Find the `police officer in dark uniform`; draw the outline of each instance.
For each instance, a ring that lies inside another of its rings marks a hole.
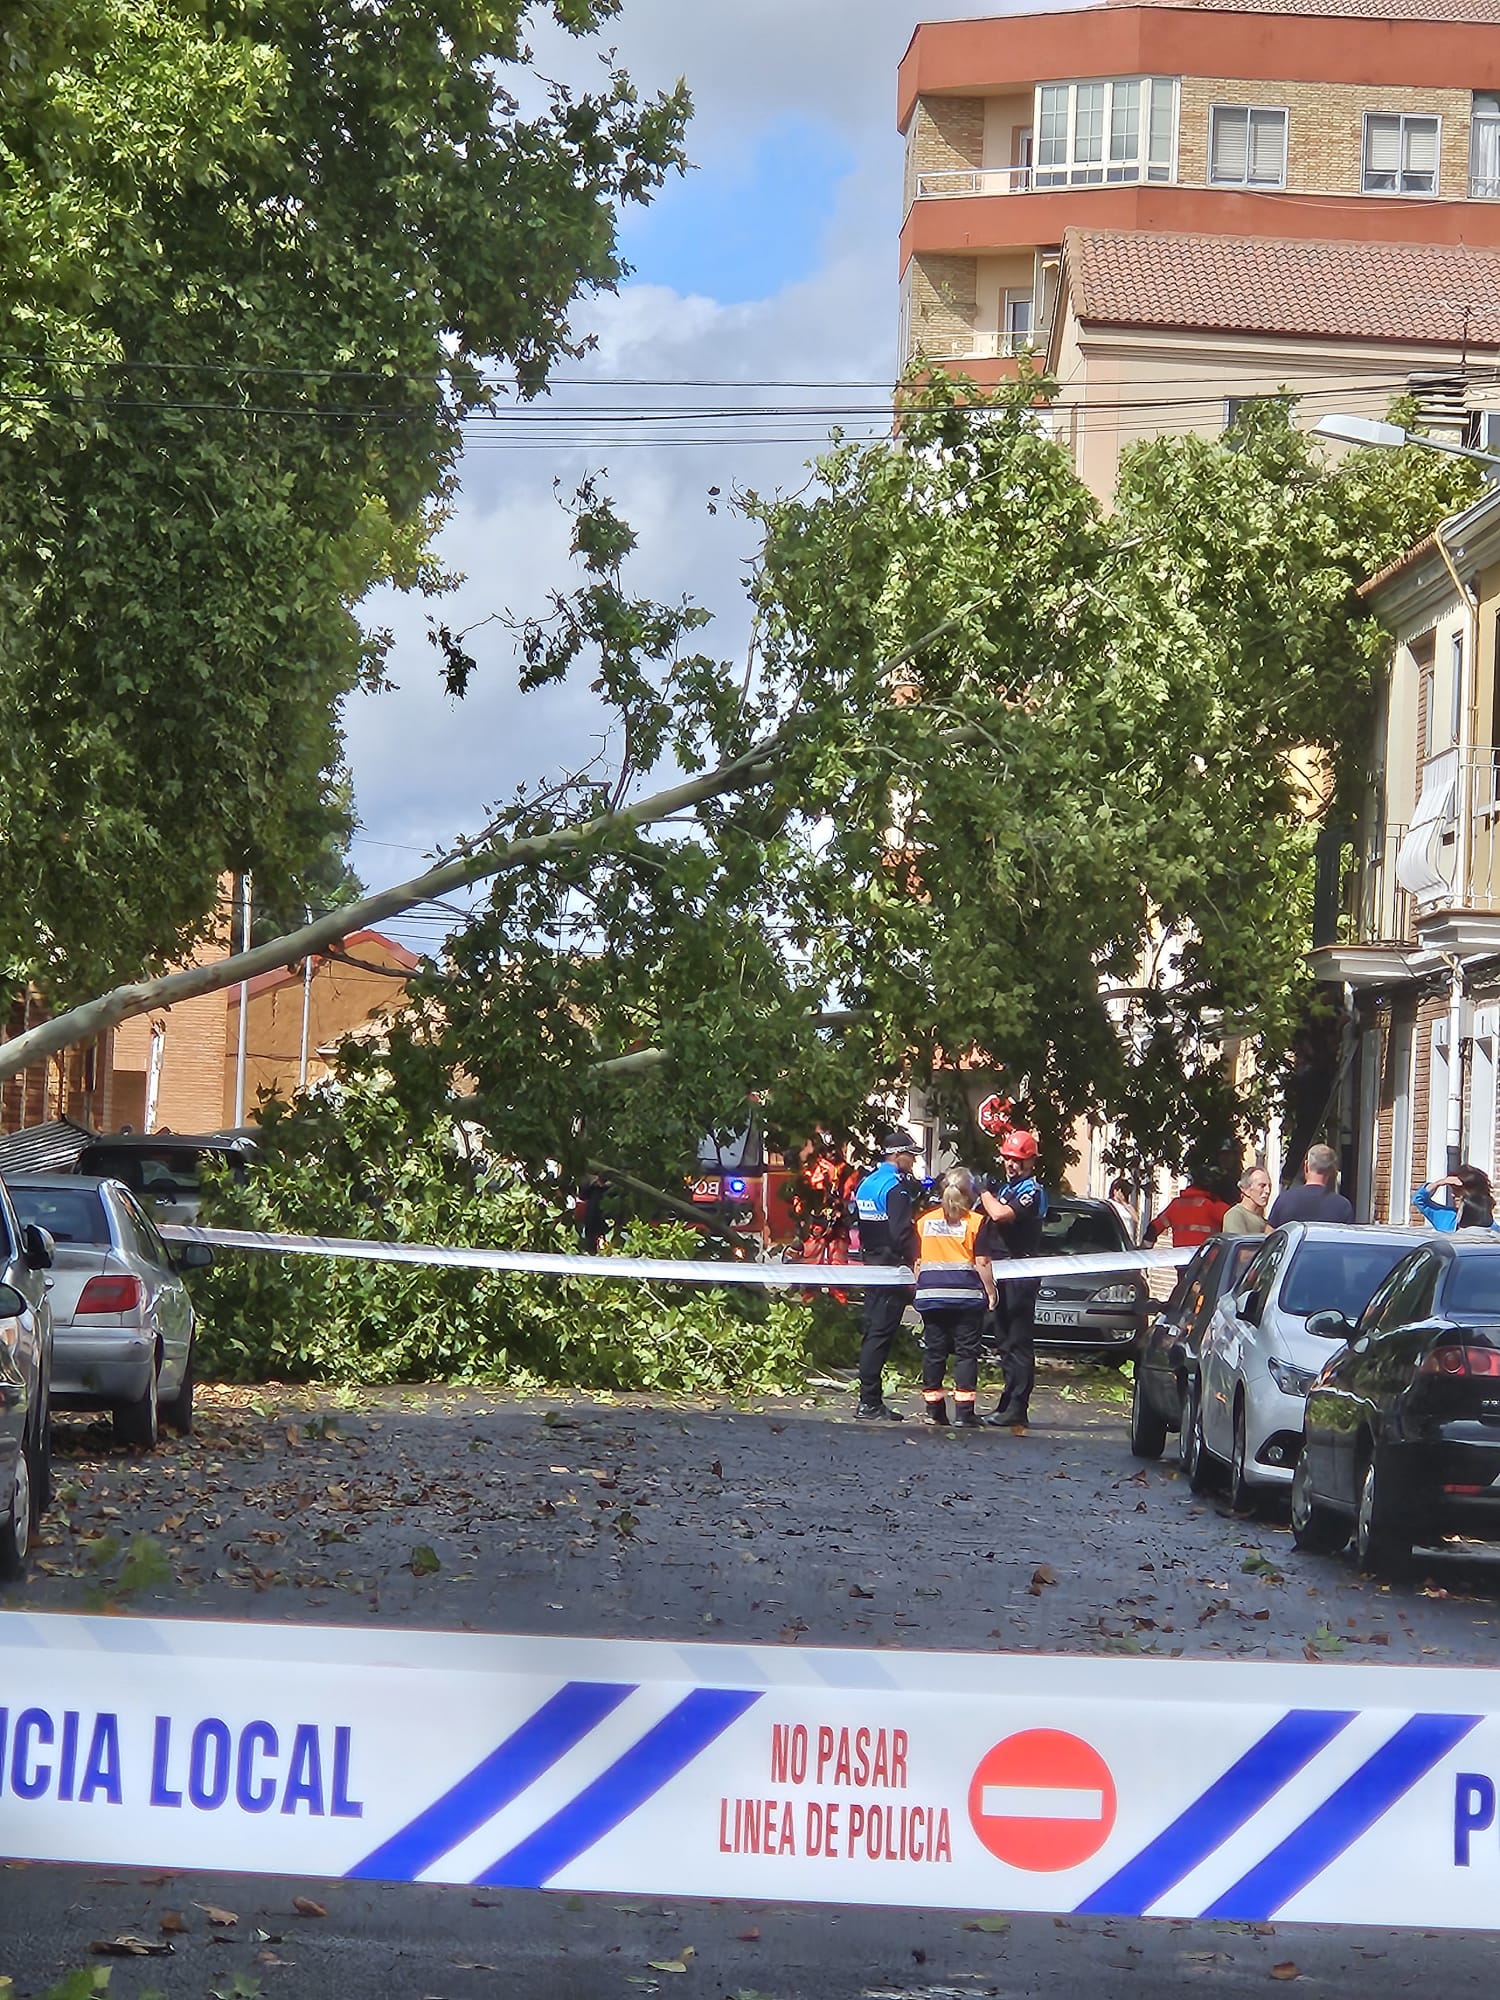
[[[914,1267],[919,1250],[914,1218],[922,1189],[913,1174],[917,1151],[916,1142],[906,1130],[891,1131],[883,1145],[883,1163],[862,1179],[853,1194],[864,1264]],[[905,1309],[914,1296],[912,1288],[897,1286],[866,1286],[862,1314],[862,1343],[859,1364],[860,1398],[855,1418],[870,1421],[903,1421],[883,1400],[883,1373]]]
[[[1032,1257],[1039,1253],[1048,1197],[1034,1171],[1040,1148],[1034,1132],[1013,1128],[999,1147],[1005,1176],[998,1190],[985,1190],[979,1199],[986,1219],[976,1246],[978,1255],[991,1257],[1000,1300],[995,1313],[996,1345],[1003,1372],[1004,1393],[996,1410],[982,1421],[994,1427],[1011,1428],[1026,1426],[1035,1373],[1033,1309],[1038,1287],[1037,1280],[1005,1278],[1004,1259]]]

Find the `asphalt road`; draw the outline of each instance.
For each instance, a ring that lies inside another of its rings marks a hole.
[[[1345,1560],[1299,1557],[1282,1522],[1243,1520],[1191,1496],[1169,1465],[1144,1467],[1129,1458],[1119,1384],[1090,1385],[1051,1371],[1029,1435],[939,1433],[918,1422],[876,1430],[847,1421],[850,1398],[831,1391],[754,1408],[514,1401],[483,1394],[396,1391],[357,1399],[297,1392],[206,1392],[199,1436],[145,1459],[113,1453],[103,1427],[60,1423],[59,1491],[30,1584],[0,1605],[195,1617],[426,1626],[531,1633],[896,1647],[1491,1664],[1500,1627],[1500,1562],[1479,1554],[1431,1556],[1412,1583],[1389,1588],[1357,1578]],[[321,2000],[322,1995],[579,2000],[662,1992],[745,2000],[956,2000],[956,1996],[1260,1990],[1269,1978],[1380,2000],[1417,1985],[1457,1996],[1494,1989],[1489,1939],[1304,1928],[1017,1918],[1004,1930],[970,1915],[657,1902],[0,1864],[0,1997],[39,1995],[80,1966],[112,1967],[110,1994]],[[89,1945],[127,1934],[175,1948],[145,1961],[91,1958]]]

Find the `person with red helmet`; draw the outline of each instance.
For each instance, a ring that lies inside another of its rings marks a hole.
[[[999,1302],[994,1313],[995,1342],[1004,1377],[1004,1392],[995,1411],[983,1420],[993,1427],[1024,1428],[1029,1419],[1029,1402],[1035,1375],[1033,1310],[1038,1281],[1003,1277],[1005,1259],[1035,1256],[1040,1248],[1043,1223],[1047,1213],[1047,1195],[1036,1172],[1040,1149],[1036,1134],[1024,1128],[1012,1128],[999,1147],[1005,1177],[998,1190],[984,1189],[980,1198],[985,1220],[977,1247],[980,1255],[992,1258]]]

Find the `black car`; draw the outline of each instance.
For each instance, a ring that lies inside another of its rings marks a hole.
[[[1434,1236],[1397,1263],[1353,1327],[1338,1313],[1314,1314],[1308,1330],[1346,1343],[1326,1364],[1308,1394],[1304,1443],[1294,1474],[1290,1511],[1294,1538],[1301,1549],[1333,1554],[1353,1538],[1359,1565],[1368,1571],[1398,1570],[1414,1548],[1453,1533],[1500,1541],[1500,1242],[1490,1231]]]
[[[1189,1380],[1197,1369],[1199,1348],[1214,1308],[1223,1294],[1233,1289],[1264,1238],[1260,1236],[1218,1235],[1201,1244],[1179,1275],[1171,1295],[1148,1326],[1135,1364],[1130,1423],[1130,1442],[1133,1455],[1154,1460],[1162,1455],[1169,1431],[1180,1434]]]
[[[202,1201],[201,1170],[206,1160],[227,1166],[237,1179],[244,1180],[257,1150],[253,1140],[240,1132],[203,1135],[161,1134],[120,1134],[103,1137],[84,1147],[71,1170],[80,1175],[121,1181],[146,1204],[156,1222],[194,1223]]]
[[[1056,1277],[1041,1280],[1033,1307],[1034,1340],[1039,1347],[1092,1350],[1106,1357],[1134,1353],[1143,1332],[1152,1304],[1143,1271],[1127,1268],[1111,1273],[1076,1274],[1060,1269]],[[1070,1196],[1050,1196],[1038,1253],[1061,1256],[1125,1252],[1134,1248],[1119,1213],[1109,1202]],[[1002,1259],[995,1264],[995,1278],[1004,1279],[1005,1267]]]

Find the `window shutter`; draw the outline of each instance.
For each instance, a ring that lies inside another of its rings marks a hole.
[[[1256,109],[1250,113],[1248,139],[1248,181],[1260,185],[1280,185],[1284,178],[1286,113],[1280,110]]]
[[[1211,176],[1213,180],[1239,184],[1245,181],[1248,152],[1249,112],[1241,107],[1215,107],[1212,114],[1212,143]]]
[[[1404,164],[1407,172],[1423,175],[1435,175],[1438,162],[1438,124],[1436,119],[1407,119],[1405,126],[1406,159]]]
[[[1401,121],[1398,116],[1373,114],[1366,118],[1365,141],[1365,161],[1367,174],[1371,176],[1390,177],[1393,182],[1401,167]]]

